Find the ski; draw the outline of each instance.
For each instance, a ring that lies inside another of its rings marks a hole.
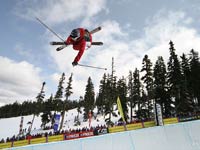
[[[63,44],[53,44],[52,42],[49,44],[54,45],[63,45],[59,47],[55,50],[59,51],[65,48],[66,47],[68,46],[66,45],[64,45],[65,40],[63,39],[55,32],[41,20],[37,17],[36,18],[37,22],[38,21],[46,28],[50,31],[62,41],[64,42],[59,42]],[[101,27],[100,26],[90,31],[91,34],[93,34],[101,30]],[[103,43],[101,42],[95,42],[91,45],[103,45]]]
[[[101,27],[100,26],[96,28],[91,31],[90,30],[90,34],[93,34],[101,30]]]
[[[99,45],[97,46],[103,45],[103,42],[93,42],[90,44],[95,45]]]
[[[105,68],[93,66],[80,64],[76,64],[79,66],[91,68],[100,69],[107,70],[107,68]]]
[[[59,51],[67,47],[67,45],[61,45],[63,46],[59,46],[56,50],[57,51]]]
[[[58,42],[52,41],[54,42],[50,42],[50,45],[65,45],[65,43],[63,42]],[[103,42],[93,42],[90,44],[95,45],[103,45]]]
[[[100,26],[90,31],[90,34],[93,34],[101,30],[101,27]],[[67,45],[63,45],[59,47],[55,50],[59,51],[65,48],[66,46],[67,48]],[[103,45],[102,41],[100,44],[99,42],[99,45]],[[95,41],[94,45],[98,45]],[[64,42],[63,39],[62,41]],[[51,42],[50,44],[52,45]]]
[[[56,47],[56,51],[59,51],[67,47],[68,45],[64,44],[66,45],[59,46],[57,49]]]
[[[65,45],[65,43],[63,42],[57,42],[53,41],[49,43],[51,44],[49,45]]]

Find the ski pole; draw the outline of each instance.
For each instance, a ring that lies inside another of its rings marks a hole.
[[[86,67],[99,69],[107,70],[107,68],[105,68],[93,66],[80,64],[78,64],[76,65]]]
[[[65,40],[63,39],[55,32],[49,27],[38,18],[36,17],[37,20],[45,27],[50,31],[62,41],[65,42]]]

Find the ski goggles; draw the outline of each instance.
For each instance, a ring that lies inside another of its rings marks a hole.
[[[71,39],[75,41],[78,41],[76,40],[80,37],[72,37],[71,35]]]

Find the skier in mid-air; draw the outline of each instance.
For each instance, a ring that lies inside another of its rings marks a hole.
[[[65,44],[68,45],[73,45],[73,49],[79,51],[77,55],[72,63],[73,67],[74,66],[78,65],[78,63],[85,50],[91,47],[92,41],[92,36],[90,32],[86,29],[82,28],[76,28],[78,29],[73,29],[71,33],[67,39],[66,38]]]
[[[103,45],[103,42],[92,42],[92,34],[97,32],[101,30],[101,27],[98,27],[92,30],[93,31],[88,31],[87,29],[81,28],[73,29],[70,35],[66,40],[62,39],[59,35],[50,28],[43,22],[38,18],[36,17],[37,20],[46,28],[50,31],[62,41],[63,42],[58,42],[54,41],[49,43],[52,45],[63,45],[61,46],[60,46],[55,50],[59,51],[63,49],[69,45],[73,45],[73,49],[79,51],[77,55],[72,63],[73,66],[79,65],[80,66],[90,67],[92,68],[105,69],[106,71],[106,68],[96,67],[87,65],[83,65],[79,64],[78,63],[85,50],[91,47],[91,45]]]

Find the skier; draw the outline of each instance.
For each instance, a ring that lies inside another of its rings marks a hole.
[[[63,49],[68,45],[73,45],[73,49],[79,51],[77,55],[72,63],[73,67],[74,66],[78,65],[78,61],[79,61],[85,50],[91,47],[91,45],[103,45],[103,42],[92,42],[92,36],[91,34],[95,33],[101,30],[101,28],[100,26],[96,28],[89,32],[88,30],[83,28],[79,28],[72,30],[72,31],[69,37],[65,40],[64,40],[55,32],[44,23],[38,18],[36,17],[37,20],[46,28],[50,31],[62,41],[63,42],[50,42],[51,45],[63,45],[59,47],[55,50],[59,51]],[[97,67],[85,65],[81,65],[79,64],[81,66],[96,68],[101,69],[105,69],[106,71],[106,68]]]
[[[78,29],[73,29],[69,37],[66,39],[65,44],[68,45],[73,45],[73,49],[79,51],[77,55],[72,63],[73,67],[74,66],[78,65],[78,63],[85,50],[91,47],[92,40],[92,36],[90,32],[86,29],[82,28],[76,28]]]

